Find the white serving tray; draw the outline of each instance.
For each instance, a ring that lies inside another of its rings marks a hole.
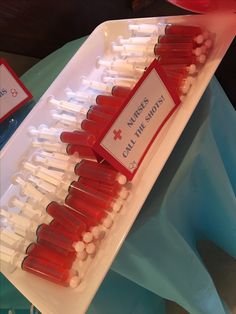
[[[95,61],[97,56],[111,57],[110,45],[112,41],[116,40],[118,36],[130,36],[127,25],[130,21],[140,23],[156,23],[161,21],[179,23],[206,25],[208,29],[216,34],[215,43],[207,62],[199,74],[197,80],[183,103],[162,129],[145,158],[133,181],[132,194],[121,213],[117,215],[116,220],[111,230],[103,241],[98,253],[89,265],[82,284],[77,289],[64,288],[48,282],[20,270],[10,274],[2,267],[2,272],[19,291],[24,295],[43,313],[67,314],[74,313],[84,313],[88,307],[112,263],[151,189],[186,125],[215,71],[222,59],[235,35],[235,15],[230,15],[222,19],[218,16],[207,17],[198,15],[184,16],[110,21],[100,24],[93,32],[41,98],[37,104],[17,130],[1,152],[1,206],[7,204],[10,197],[18,192],[17,188],[11,184],[12,175],[19,170],[19,162],[30,150],[30,138],[27,132],[29,126],[38,126],[43,123],[50,125],[51,120],[45,100],[50,95],[54,95],[59,99],[65,98],[64,89],[69,86],[74,90],[79,90],[79,76],[85,75],[90,78],[100,80],[101,70],[95,69]]]

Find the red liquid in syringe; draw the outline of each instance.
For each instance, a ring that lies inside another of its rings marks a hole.
[[[194,47],[194,48],[198,46],[198,37],[199,39],[199,43],[200,45],[203,41],[203,40],[200,36],[202,35],[200,35],[197,37],[188,36],[176,35],[162,35],[158,37],[158,43],[171,43],[175,44],[182,43],[191,43]]]
[[[202,34],[202,30],[201,27],[188,25],[172,24],[167,24],[165,28],[165,34],[170,35],[175,35],[190,36],[194,37],[195,36]]]
[[[201,55],[201,48],[195,48],[194,50],[194,47],[192,43],[159,43],[154,46],[154,54],[157,56],[162,56],[167,58],[167,57],[171,58],[172,57],[177,58],[181,58],[190,57],[193,55]]]
[[[30,255],[26,255],[5,246],[1,245],[0,249],[1,257],[1,261],[7,263],[11,270],[13,270],[18,267],[41,278],[45,279],[51,282],[64,286],[69,286],[73,288],[79,285],[80,279],[76,272],[70,270],[53,262],[43,258]]]
[[[115,86],[113,87],[111,92],[113,96],[124,98],[127,98],[129,95],[131,91],[131,89],[127,87],[117,86]]]
[[[68,155],[72,155],[77,153],[81,159],[82,158],[96,160],[96,157],[93,150],[89,147],[78,145],[68,144],[66,150],[66,151]]]
[[[104,210],[100,209],[99,209],[93,205],[89,204],[82,200],[78,199],[75,195],[70,194],[66,197],[65,202],[65,204],[77,211],[89,217],[93,220],[97,222],[98,225],[103,219],[107,217],[107,213]]]
[[[78,215],[67,207],[63,205],[58,204],[58,203],[54,201],[50,203],[49,203],[46,209],[47,213],[60,223],[64,228],[66,230],[76,234],[77,236],[82,237],[82,235],[88,228],[86,224],[82,221]]]
[[[118,182],[114,182],[111,186],[111,184],[107,184],[103,182],[88,178],[84,177],[79,177],[78,181],[82,183],[84,186],[92,188],[105,194],[112,197],[118,197],[122,187]]]
[[[109,199],[105,196],[100,193],[95,191],[92,189],[87,188],[84,186],[79,182],[73,181],[75,182],[72,182],[69,188],[69,192],[71,195],[75,195],[77,197],[81,200],[85,201],[89,204],[93,205],[102,210],[112,211],[114,209],[115,211],[119,211],[122,205],[117,202],[116,204],[113,199]]]
[[[43,240],[62,248],[70,252],[71,252],[75,251],[74,244],[81,238],[76,235],[77,234],[72,234],[68,232],[65,230],[59,232],[55,232],[54,228],[50,228],[50,225],[49,225],[44,224],[40,225],[36,233],[37,235],[37,240],[40,244],[40,240]]]
[[[91,147],[95,144],[96,140],[96,136],[95,135],[85,131],[77,131],[71,132],[65,131],[61,133],[60,138],[63,143],[71,144],[75,145],[79,145],[87,147]]]
[[[66,269],[70,269],[76,257],[76,255],[74,255],[74,257],[64,255],[55,250],[55,248],[46,246],[39,243],[31,243],[29,247],[27,248],[26,253],[28,255],[40,258],[45,259],[61,267]]]
[[[76,276],[74,277],[71,276],[71,272],[67,269],[59,266],[47,260],[36,257],[30,255],[24,258],[21,266],[23,270],[24,270],[37,276],[57,284],[64,286],[68,286],[75,287],[78,285],[79,281],[79,277]]]
[[[197,57],[193,55],[188,57],[171,57],[162,55],[157,57],[158,62],[162,65],[169,65],[180,64],[184,64],[188,66],[194,64],[200,63],[204,63],[206,59],[206,56],[204,55],[200,55],[202,56]]]
[[[93,120],[85,119],[81,122],[81,128],[85,131],[96,135],[96,136],[102,132],[106,126],[106,124],[102,126],[94,121]]]
[[[75,174],[80,176],[85,177],[99,181],[109,184],[114,184],[114,182],[117,182],[121,184],[126,184],[127,180],[125,176],[110,168],[98,163],[91,161],[85,160],[83,160],[75,166]]]

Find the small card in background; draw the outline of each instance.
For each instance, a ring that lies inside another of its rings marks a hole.
[[[9,116],[31,99],[33,98],[31,94],[17,76],[8,64],[4,59],[0,58],[0,122],[2,122]]]

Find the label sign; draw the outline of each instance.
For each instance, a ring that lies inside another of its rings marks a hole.
[[[175,91],[170,85],[164,71],[155,59],[135,87],[119,113],[113,120],[104,134],[99,139],[94,148],[97,153],[103,157],[122,173],[126,175],[129,180],[133,178],[150,146],[161,128],[180,103],[179,97]]]
[[[10,67],[4,59],[0,59],[0,122],[1,122],[15,111],[25,103],[32,98],[31,94],[22,83],[14,72]]]

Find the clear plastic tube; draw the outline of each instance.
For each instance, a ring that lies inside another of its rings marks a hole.
[[[70,269],[76,257],[76,255],[64,255],[53,248],[39,243],[31,243],[27,248],[25,253],[29,255],[29,256],[33,256],[39,258],[41,258],[56,264],[64,269]]]
[[[82,85],[86,86],[87,88],[91,88],[98,91],[102,92],[111,93],[111,86],[108,85],[97,81],[90,80],[85,77],[82,77],[81,80]]]
[[[88,203],[89,204],[96,206],[96,208],[100,208],[102,210],[112,211],[114,210],[116,212],[120,211],[120,210],[122,206],[121,202],[115,201],[101,195],[102,194],[98,195],[99,193],[95,194],[90,188],[90,190],[84,186],[82,186],[80,182],[73,181],[70,186],[69,189],[69,193]]]
[[[87,147],[91,147],[95,144],[96,140],[96,138],[94,134],[89,133],[85,131],[78,131],[74,132],[62,132],[60,137],[61,141],[68,144],[79,145]]]
[[[54,201],[50,203],[49,203],[46,209],[47,213],[53,217],[54,219],[59,221],[64,227],[66,229],[70,230],[70,231],[79,235],[82,237],[82,235],[88,228],[84,222],[85,221],[80,220],[78,216],[74,213],[68,207],[61,205]]]
[[[42,210],[34,208],[29,204],[20,200],[16,197],[12,197],[9,202],[9,206],[18,208],[24,216],[37,222],[40,223],[45,220],[46,216],[43,212]]]
[[[36,148],[42,149],[48,152],[52,152],[65,154],[66,152],[66,145],[64,145],[61,143],[55,143],[47,142],[33,141],[31,142],[33,147]]]
[[[90,217],[98,223],[96,224],[98,224],[103,221],[103,219],[107,217],[107,213],[104,211],[100,209],[98,209],[92,205],[89,204],[84,201],[77,198],[76,196],[70,194],[66,197],[65,202],[65,204],[84,215]]]
[[[80,156],[81,159],[85,158],[86,159],[96,160],[96,156],[92,148],[80,145],[78,145],[68,144],[67,149],[67,154],[71,156],[75,154]]]
[[[127,181],[126,177],[123,175],[112,169],[108,167],[106,167],[98,163],[91,161],[85,160],[83,160],[75,166],[75,174],[76,174],[80,176],[85,177],[99,181],[109,184],[113,184],[117,181],[118,183],[122,185],[126,183]]]
[[[124,87],[116,85],[115,87],[114,85],[111,92],[113,96],[125,98],[128,97],[131,91],[131,89],[127,87]]]
[[[73,288],[77,287],[80,282],[80,278],[76,275],[77,276],[72,276],[70,271],[53,263],[50,261],[33,256],[29,255],[22,262],[21,268],[24,270],[37,276],[62,286],[68,286],[72,288]]]

